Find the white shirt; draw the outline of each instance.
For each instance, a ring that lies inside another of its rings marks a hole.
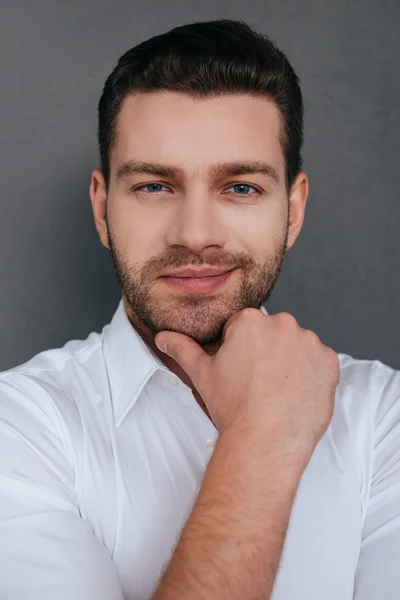
[[[63,348],[42,352],[23,365],[0,373],[0,600],[149,600],[172,554],[193,505],[217,436],[216,428],[197,403],[189,387],[176,377],[144,343],[129,321],[121,302],[111,323],[100,333],[91,333],[85,341],[69,341]],[[272,600],[393,600],[400,597],[400,373],[377,361],[357,360],[341,353],[341,375],[332,422],[314,452],[299,485]]]

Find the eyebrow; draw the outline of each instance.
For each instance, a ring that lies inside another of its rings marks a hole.
[[[279,173],[275,167],[267,163],[260,161],[250,161],[248,162],[227,162],[211,166],[208,171],[210,176],[216,178],[221,178],[225,176],[237,176],[249,174],[263,174],[275,183],[279,183]],[[169,166],[156,163],[151,163],[143,161],[127,160],[120,164],[117,169],[116,177],[117,181],[129,176],[136,174],[147,174],[159,177],[176,178],[184,176],[184,171],[178,167]]]

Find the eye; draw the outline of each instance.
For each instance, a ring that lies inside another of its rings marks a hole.
[[[163,186],[166,190],[167,188],[161,184],[157,183],[148,183],[150,184],[140,185],[142,186],[132,188],[132,192],[146,191],[149,193],[156,193],[162,191],[161,189],[156,189],[159,188],[163,188]],[[146,188],[151,188],[148,190],[144,189]]]
[[[253,196],[255,192],[256,195],[262,193],[254,187],[248,184],[240,183],[236,183],[229,188],[223,193],[229,193],[230,189],[237,189],[233,193],[240,196]],[[132,192],[143,192],[152,194],[161,192],[165,190],[170,190],[166,187],[159,183],[154,182],[154,183],[145,184],[131,189]]]
[[[231,189],[236,188],[240,190],[238,191],[232,192],[238,195],[245,196],[249,196],[254,194],[252,193],[248,193],[249,189],[254,191],[257,194],[261,193],[257,190],[257,189],[250,185],[248,184],[238,183],[233,185],[225,191],[228,192],[230,188]]]

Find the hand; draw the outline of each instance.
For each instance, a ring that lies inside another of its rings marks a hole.
[[[190,337],[175,332],[161,331],[156,338],[157,346],[162,350],[161,341],[167,341],[167,353],[185,370],[207,407],[209,413],[220,433],[227,429],[233,428],[252,440],[266,438],[283,452],[292,456],[298,454],[307,460],[329,425],[333,412],[335,392],[340,376],[339,360],[336,353],[322,343],[316,334],[309,330],[302,329],[291,314],[265,315],[256,309],[247,308],[232,316],[225,324],[221,345],[215,356],[210,356]]]

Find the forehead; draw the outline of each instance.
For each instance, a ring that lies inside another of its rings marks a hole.
[[[155,162],[178,165],[190,175],[195,176],[204,172],[210,164],[233,161],[248,160],[262,160],[270,162],[279,171],[284,172],[284,159],[281,144],[281,131],[282,125],[279,111],[275,103],[268,99],[245,94],[229,95],[203,99],[196,99],[187,94],[167,91],[154,92],[131,95],[124,100],[116,122],[116,139],[110,153],[110,161],[111,167],[133,157]]]

